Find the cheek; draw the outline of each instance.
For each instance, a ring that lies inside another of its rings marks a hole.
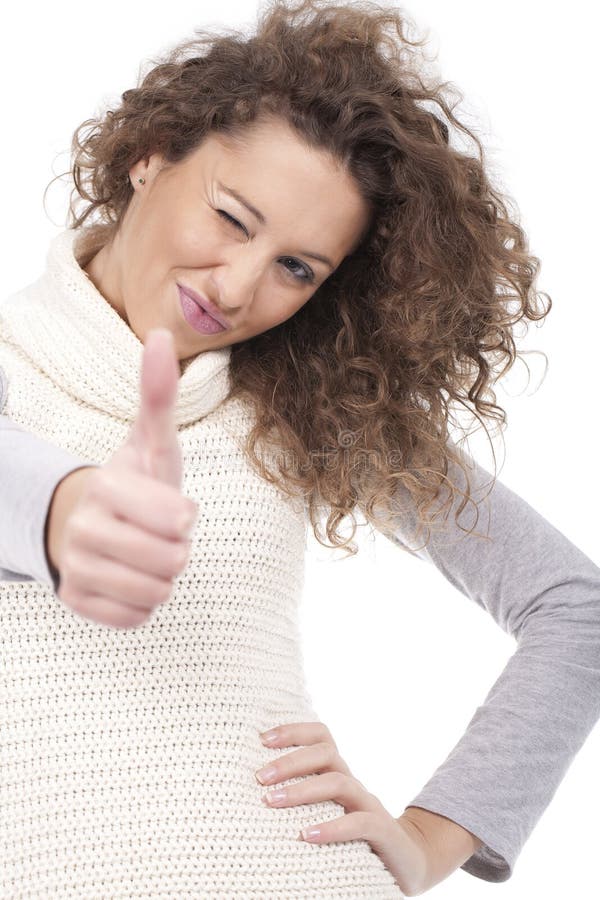
[[[180,229],[170,237],[170,243],[174,257],[181,261],[181,264],[190,268],[201,267],[209,264],[213,250],[210,234],[205,230],[194,228]]]
[[[169,247],[173,258],[178,260],[180,266],[189,269],[200,268],[214,264],[215,254],[219,249],[221,237],[217,228],[208,215],[203,215],[197,209],[190,213],[180,208],[175,216],[164,223],[165,245]]]
[[[282,323],[290,318],[307,303],[310,298],[303,296],[300,300],[296,297],[286,297],[284,290],[281,294],[275,297],[270,301],[263,302],[257,312],[256,321],[260,320],[260,324],[264,329],[274,327]]]

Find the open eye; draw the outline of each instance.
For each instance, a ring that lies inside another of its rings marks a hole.
[[[292,277],[299,281],[310,283],[314,282],[314,274],[303,265],[293,258],[291,256],[282,258],[288,261],[297,268],[292,272],[290,268],[286,270],[291,273]]]

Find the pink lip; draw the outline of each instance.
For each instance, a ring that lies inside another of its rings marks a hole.
[[[229,323],[208,300],[188,287],[177,283],[179,288],[198,305],[227,330],[231,327]]]

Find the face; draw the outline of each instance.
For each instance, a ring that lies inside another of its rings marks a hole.
[[[356,247],[369,220],[369,211],[351,178],[326,154],[307,148],[284,123],[267,123],[247,131],[243,149],[213,132],[182,162],[170,165],[158,153],[137,162],[129,172],[134,191],[116,236],[84,267],[89,277],[143,344],[150,328],[165,327],[172,332],[179,361],[187,360],[202,352],[240,342],[280,324],[292,316]],[[184,300],[178,286],[195,292],[228,327],[211,333],[197,329],[191,322],[212,324],[191,300]]]

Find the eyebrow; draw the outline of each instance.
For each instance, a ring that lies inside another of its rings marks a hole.
[[[266,219],[262,213],[238,192],[232,188],[225,185],[217,180],[218,187],[238,201],[242,205],[263,225],[267,224]],[[318,254],[306,251],[299,251],[299,254],[322,262],[327,265],[333,270],[335,267],[328,257]]]

